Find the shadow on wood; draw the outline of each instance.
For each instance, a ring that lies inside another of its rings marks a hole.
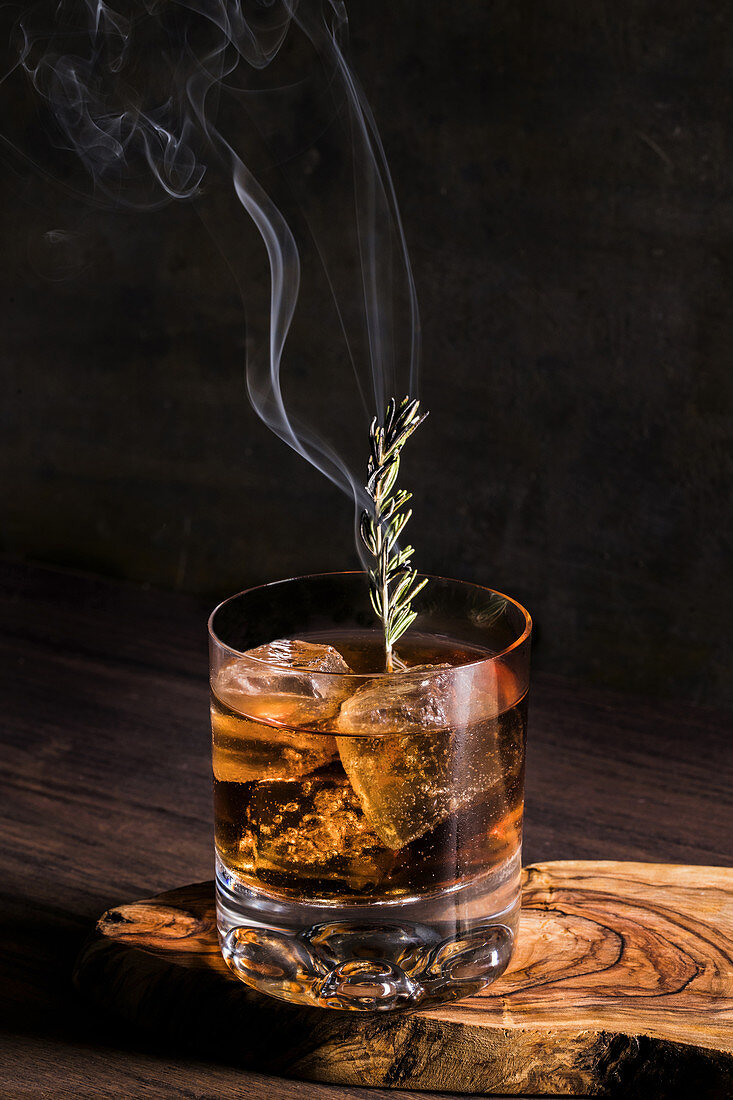
[[[446,1007],[411,1014],[363,1015],[297,1007],[260,996],[230,974],[218,951],[212,882],[189,886],[106,911],[76,962],[75,984],[87,997],[167,1039],[249,1067],[305,1079],[347,1084],[479,1092],[585,1095],[722,1097],[733,1094],[733,870],[673,865],[575,861],[538,864],[525,869],[520,933],[511,966],[498,982],[479,995]]]

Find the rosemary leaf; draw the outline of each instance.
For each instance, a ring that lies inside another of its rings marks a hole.
[[[415,620],[417,614],[412,608],[412,602],[428,581],[426,577],[418,582],[416,571],[408,564],[414,551],[411,545],[400,550],[397,543],[412,514],[412,509],[403,510],[413,495],[402,488],[393,492],[399,473],[401,448],[428,414],[419,412],[419,402],[407,396],[398,404],[393,397],[387,404],[382,425],[375,416],[370,427],[370,455],[368,464],[366,490],[371,502],[371,508],[363,512],[359,523],[360,537],[374,564],[369,571],[371,603],[383,627],[387,671],[394,671],[393,646]]]

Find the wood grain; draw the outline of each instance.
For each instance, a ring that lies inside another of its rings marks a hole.
[[[75,969],[76,985],[87,997],[160,1035],[248,1066],[318,1081],[465,1092],[483,1090],[580,1095],[665,1095],[694,1085],[695,1096],[724,1096],[733,1086],[733,870],[640,863],[566,861],[534,865],[525,869],[520,936],[507,974],[484,993],[449,1006],[411,1015],[358,1017],[282,1004],[251,991],[230,974],[218,951],[212,883],[201,883],[109,910],[101,918]]]
[[[59,1081],[73,1100],[128,1097],[236,1098],[268,1096],[269,1100],[384,1100],[389,1091],[265,1077],[165,1043],[97,1010],[73,992],[70,977],[75,958],[100,913],[122,901],[153,895],[173,883],[209,879],[212,868],[212,803],[205,618],[213,602],[66,571],[0,560],[0,926],[0,1094],[3,1098],[59,1096]],[[562,678],[535,674],[531,685],[524,848],[527,861],[572,858],[732,865],[731,717],[724,712],[601,691]],[[283,1048],[279,1034],[270,1030],[262,1046]],[[411,1089],[400,1096],[422,1098],[425,1094]]]

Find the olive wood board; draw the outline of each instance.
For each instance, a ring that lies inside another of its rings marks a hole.
[[[106,911],[78,957],[74,977],[77,988],[89,999],[169,1042],[254,1069],[302,1079],[353,1085],[490,1093],[663,1097],[668,1096],[733,1097],[733,869],[624,862],[557,861],[531,865],[524,869],[520,931],[507,973],[485,991],[450,1005],[411,1013],[355,1013],[290,1005],[252,991],[230,973],[220,954],[216,934],[213,882],[194,884]]]

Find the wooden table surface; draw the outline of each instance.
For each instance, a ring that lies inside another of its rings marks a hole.
[[[0,1094],[4,1097],[266,1097],[270,1100],[428,1096],[433,1094],[333,1087],[272,1078],[196,1058],[194,1053],[167,1049],[88,1009],[69,986],[72,961],[96,917],[112,905],[213,876],[205,618],[209,608],[199,599],[56,570],[0,561],[2,728],[0,830],[0,998],[3,1034],[0,1062]],[[595,858],[732,865],[730,717],[708,709],[648,701],[589,689],[555,677],[535,675],[531,692],[524,861]]]

